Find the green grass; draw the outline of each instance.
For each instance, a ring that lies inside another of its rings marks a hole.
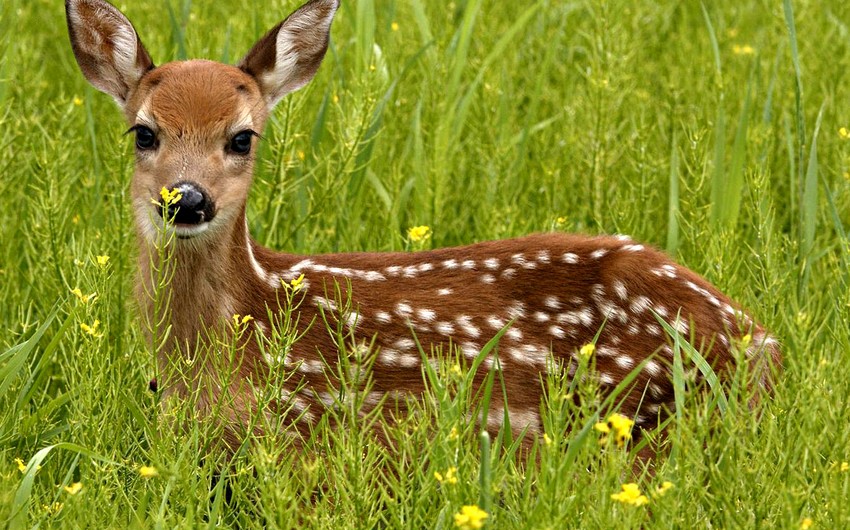
[[[548,380],[545,425],[552,444],[540,444],[528,465],[517,458],[509,435],[483,440],[466,416],[475,403],[465,375],[427,374],[430,399],[394,429],[400,445],[392,454],[371,442],[369,419],[358,420],[353,404],[332,419],[345,428],[319,429],[306,455],[261,442],[226,466],[215,452],[206,457],[202,426],[174,435],[147,386],[155,366],[133,300],[135,249],[128,192],[133,150],[119,112],[110,98],[89,88],[72,58],[61,2],[4,0],[0,6],[0,407],[0,525],[49,528],[184,527],[450,528],[461,505],[476,504],[488,510],[487,528],[642,527],[798,528],[806,517],[822,528],[849,527],[850,462],[850,240],[850,142],[837,132],[850,124],[850,5],[846,2],[714,2],[544,1],[532,2],[345,0],[333,28],[333,44],[315,81],[280,104],[265,134],[249,209],[251,232],[274,249],[303,252],[405,249],[406,228],[426,224],[434,230],[430,245],[443,246],[550,230],[628,234],[668,250],[751,310],[784,344],[785,372],[758,415],[750,411],[742,385],[719,397],[716,390],[676,396],[682,405],[670,424],[668,456],[657,463],[655,476],[633,475],[630,451],[598,444],[596,399],[577,411],[562,397],[569,392],[595,393],[570,381]],[[236,60],[260,35],[296,7],[296,2],[169,1],[122,4],[157,63],[185,56]],[[609,496],[633,480],[648,494],[666,480],[674,487],[642,508],[619,504]],[[685,390],[694,360],[684,343],[678,350],[675,388]],[[457,484],[438,483],[433,474],[457,467]],[[140,478],[141,465],[155,465],[158,477]],[[60,487],[81,481],[83,490],[73,497]],[[70,291],[98,295],[84,305]],[[99,320],[96,338],[80,329]],[[339,377],[355,396],[362,385]],[[30,466],[19,472],[16,457]]]

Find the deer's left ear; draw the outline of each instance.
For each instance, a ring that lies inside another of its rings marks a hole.
[[[339,5],[339,0],[312,0],[298,9],[282,22],[276,26],[257,42],[239,64],[239,68],[254,77],[258,81],[269,110],[287,94],[302,87],[312,79],[317,71],[328,47],[330,27],[335,13]]]

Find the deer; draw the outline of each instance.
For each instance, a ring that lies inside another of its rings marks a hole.
[[[258,141],[277,102],[313,79],[326,53],[338,0],[310,0],[265,34],[235,66],[201,59],[170,62],[156,67],[127,16],[104,0],[66,0],[67,25],[75,59],[89,84],[116,100],[135,138],[135,163],[131,192],[139,251],[138,304],[148,320],[160,317],[150,295],[159,258],[156,235],[167,230],[174,268],[166,287],[169,297],[167,338],[154,346],[164,399],[185,397],[205,385],[197,404],[199,417],[207,417],[223,401],[224,442],[232,451],[254,434],[270,434],[249,416],[281,414],[280,430],[306,433],[331,405],[326,372],[339,362],[341,345],[321,322],[334,321],[373,350],[371,404],[380,403],[383,396],[420,395],[426,390],[422,371],[436,351],[454,350],[462,362],[471,363],[498,333],[498,351],[490,353],[473,376],[479,385],[490,370],[498,370],[505,386],[494,389],[493,404],[506,404],[481,427],[493,432],[501,428],[500,412],[511,418],[511,428],[531,439],[542,437],[541,408],[546,374],[559,370],[572,378],[581,355],[592,355],[599,392],[609,393],[635,370],[633,383],[619,400],[619,413],[631,419],[637,435],[674,409],[673,342],[665,322],[694,346],[724,382],[738,368],[747,367],[756,386],[769,393],[782,362],[780,343],[735,302],[701,276],[676,262],[659,250],[626,237],[549,233],[415,252],[360,252],[308,255],[276,252],[258,244],[249,234],[246,209]],[[227,382],[216,371],[208,329],[227,329],[233,315],[243,315],[248,337],[241,341],[239,362]],[[287,308],[295,317],[298,336],[281,360],[268,355],[253,338],[268,338],[275,316]],[[281,393],[289,404],[285,411],[254,396],[278,370],[290,374]],[[193,369],[177,375],[167,367],[190,360]],[[351,303],[345,306],[332,294],[342,285]],[[297,283],[297,305],[283,295]],[[167,192],[173,201],[165,205],[159,195]]]

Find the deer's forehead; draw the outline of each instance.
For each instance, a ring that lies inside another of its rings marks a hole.
[[[235,124],[243,123],[246,128],[259,128],[265,117],[265,110],[258,86],[252,77],[237,68],[209,61],[189,61],[165,64],[146,75],[140,90],[135,112],[136,121],[154,121],[159,128],[181,134],[202,132],[207,133],[232,129]]]

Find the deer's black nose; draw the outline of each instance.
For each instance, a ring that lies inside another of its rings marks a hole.
[[[180,182],[173,187],[181,194],[180,200],[169,206],[168,210],[169,216],[173,218],[173,222],[177,224],[195,225],[211,221],[215,215],[215,207],[214,202],[202,187],[190,182]]]

